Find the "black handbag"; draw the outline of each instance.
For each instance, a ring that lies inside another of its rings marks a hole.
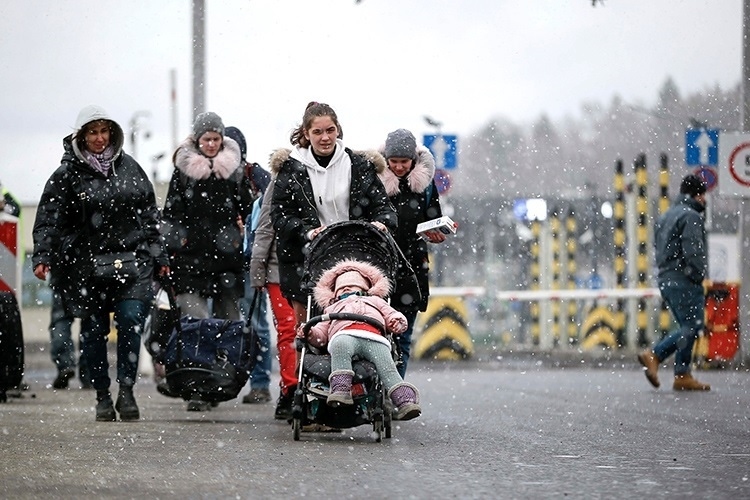
[[[93,275],[94,278],[101,281],[114,281],[127,282],[135,280],[138,275],[138,265],[135,252],[121,252],[96,255],[93,259],[94,266]]]

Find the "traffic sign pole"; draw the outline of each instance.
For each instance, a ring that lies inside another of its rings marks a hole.
[[[742,120],[743,131],[750,134],[750,0],[743,0],[742,56]],[[743,298],[740,302],[740,326],[741,336],[740,345],[741,359],[745,366],[750,365],[750,301],[748,297],[750,293],[750,259],[744,257],[741,261],[741,288],[740,292]],[[740,239],[741,249],[750,249],[750,208],[748,203],[741,203],[740,208],[740,228],[741,234]]]

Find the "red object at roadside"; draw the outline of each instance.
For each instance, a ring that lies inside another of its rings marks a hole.
[[[708,334],[708,347],[706,355],[708,361],[730,361],[738,352],[740,331],[739,324],[739,284],[734,283],[714,282],[708,287],[706,297],[706,330]]]

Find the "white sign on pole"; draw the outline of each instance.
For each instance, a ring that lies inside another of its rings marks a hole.
[[[722,133],[719,142],[719,192],[722,196],[743,198],[750,197],[750,134],[744,133]]]
[[[737,234],[730,234],[708,233],[708,250],[709,264],[708,269],[709,279],[713,281],[730,282],[738,282],[740,279],[740,263],[739,238]]]

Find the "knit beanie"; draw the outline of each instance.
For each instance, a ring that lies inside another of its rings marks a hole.
[[[246,160],[247,152],[247,147],[246,140],[242,132],[236,127],[232,126],[227,126],[224,132],[224,135],[236,141],[240,147],[241,155],[242,160]]]
[[[338,291],[345,286],[357,286],[366,292],[371,286],[365,278],[357,271],[352,270],[343,273],[336,278],[334,290],[336,296]]]
[[[693,174],[689,174],[683,178],[680,188],[680,194],[686,194],[692,197],[702,194],[706,193],[707,189],[707,186],[705,182],[702,178],[698,176]]]
[[[213,112],[204,112],[197,116],[193,124],[193,138],[197,141],[207,132],[215,132],[224,137],[224,125],[220,116]]]
[[[388,134],[385,144],[384,151],[384,156],[387,160],[392,157],[416,159],[417,157],[417,144],[414,135],[409,131],[405,129],[398,129]]]

